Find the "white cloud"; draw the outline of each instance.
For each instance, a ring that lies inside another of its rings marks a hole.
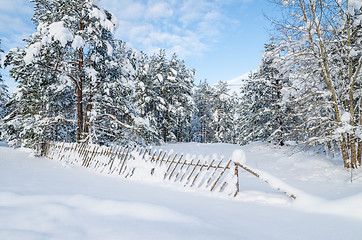
[[[116,34],[117,38],[124,40],[132,47],[151,53],[160,48],[166,48],[167,52],[175,51],[182,57],[203,54],[208,47],[220,38],[222,30],[231,23],[236,22],[227,15],[226,7],[231,3],[249,1],[251,0],[143,0],[102,0],[98,3],[116,15],[119,21],[119,26]],[[3,40],[3,47],[23,46],[21,39],[26,38],[35,30],[30,20],[34,10],[28,0],[1,0],[0,17],[0,32],[6,32],[6,35],[0,36]]]
[[[0,37],[2,40],[2,47],[7,50],[14,47],[24,45],[22,39],[26,38],[34,31],[34,27],[30,20],[33,14],[33,8],[29,1],[25,0],[1,0],[0,17]]]
[[[172,8],[168,3],[164,2],[151,2],[150,4],[149,2],[146,12],[146,16],[144,16],[148,19],[166,18],[172,17],[173,13],[173,9]]]
[[[179,56],[184,57],[192,55],[200,55],[212,44],[221,37],[221,30],[231,23],[236,21],[231,19],[223,12],[228,5],[233,2],[238,2],[241,0],[227,0],[223,1],[217,0],[152,0],[148,1],[142,0],[126,0],[122,1],[114,0],[101,0],[100,4],[115,14],[120,22],[119,27],[116,33],[117,37],[125,41],[131,46],[149,53],[153,53],[160,48],[165,48],[168,52],[175,51]]]
[[[125,6],[125,8],[121,9],[113,9],[117,12],[114,13],[118,16],[121,16],[121,18],[130,19],[130,20],[142,18],[145,15],[146,7],[145,5],[135,2],[137,3],[130,3],[130,4]]]

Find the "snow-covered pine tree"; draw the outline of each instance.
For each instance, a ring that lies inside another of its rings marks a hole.
[[[142,83],[141,87],[145,89],[144,93],[145,93],[143,102],[145,106],[142,106],[142,112],[146,113],[150,122],[151,126],[155,129],[155,133],[154,137],[156,141],[166,142],[169,141],[175,141],[175,136],[169,136],[170,127],[171,121],[175,120],[169,118],[169,99],[171,94],[169,90],[169,81],[167,80],[168,68],[168,62],[166,56],[165,50],[161,49],[158,54],[154,54],[149,60],[145,66],[145,70],[146,76],[142,78]]]
[[[204,80],[199,83],[196,87],[193,98],[196,106],[196,111],[193,115],[192,123],[193,126],[192,131],[194,136],[193,141],[204,143],[208,143],[213,142],[214,138],[213,122],[212,117],[212,91],[206,80]]]
[[[234,131],[233,132],[234,114],[233,103],[232,98],[229,94],[228,86],[226,82],[220,81],[219,83],[212,87],[211,111],[212,119],[213,119],[212,123],[212,127],[214,130],[214,142],[232,143],[233,139]]]
[[[145,140],[152,143],[156,144],[160,144],[162,142],[161,135],[158,130],[158,120],[157,107],[159,100],[159,95],[157,91],[158,87],[154,77],[156,73],[152,70],[155,66],[155,61],[151,61],[145,53],[139,52],[135,62],[137,65],[136,69],[135,82],[135,93],[133,101],[139,112],[140,116],[148,122],[149,126],[142,134]]]
[[[281,53],[277,51],[275,44],[272,40],[270,43],[266,44],[261,64],[258,75],[266,85],[263,99],[264,98],[265,103],[261,112],[264,116],[264,132],[265,139],[276,144],[284,145],[288,134],[290,134],[292,126],[290,126],[295,118],[295,111],[290,105],[290,86],[289,79],[280,73],[276,68],[272,67],[273,62]]]
[[[8,101],[9,96],[8,93],[8,89],[4,82],[4,81],[0,72],[0,120],[5,116],[6,112],[5,105]],[[4,52],[1,47],[1,39],[0,41],[0,62],[2,61],[1,58],[3,52]],[[1,65],[0,63],[0,67],[1,69]]]
[[[237,109],[238,123],[236,127],[238,135],[237,139],[238,143],[243,145],[253,141],[265,140],[266,136],[263,135],[264,131],[264,126],[261,124],[265,122],[264,117],[265,115],[262,111],[264,108],[265,101],[264,94],[267,90],[266,84],[263,78],[260,78],[258,73],[252,73],[241,88],[241,95],[238,108]]]
[[[159,94],[158,119],[158,128],[161,134],[161,137],[165,143],[168,142],[176,142],[176,136],[172,129],[177,124],[175,118],[173,118],[174,110],[173,102],[175,97],[174,94],[175,87],[177,83],[172,71],[170,67],[170,63],[167,59],[165,50],[161,49],[158,55],[155,56],[156,65],[156,69],[154,69],[155,80],[157,88],[156,90]]]
[[[150,127],[145,132],[148,139],[155,143],[168,142],[187,141],[190,137],[191,121],[191,117],[194,107],[192,96],[193,81],[194,71],[187,69],[183,61],[177,58],[175,54],[172,56],[171,60],[167,60],[165,49],[161,49],[158,54],[154,54],[150,59],[146,55],[141,53],[138,63],[138,68],[135,80],[136,92],[135,97],[135,103],[140,113],[149,123]]]
[[[141,144],[145,144],[151,142],[144,136],[146,131],[148,131],[148,123],[145,119],[141,117],[134,100],[136,97],[135,79],[137,78],[137,73],[139,66],[137,52],[132,49],[128,49],[123,41],[118,40],[114,56],[117,64],[115,69],[113,69],[112,74],[109,81],[106,81],[100,85],[99,93],[97,94],[95,107],[97,107],[95,119],[95,132],[98,139],[103,143],[111,141],[115,141],[127,144],[134,142]]]
[[[1,74],[0,72],[0,140],[1,140],[4,133],[4,130],[2,130],[2,120],[6,115],[8,111],[8,110],[6,107],[7,102],[8,104],[9,99],[8,88],[5,84]],[[0,63],[1,63],[1,58],[3,51],[1,47],[1,39],[0,42]],[[1,68],[1,64],[0,65],[0,69]]]
[[[170,114],[172,119],[175,119],[175,125],[171,125],[171,131],[176,137],[176,142],[180,142],[189,141],[191,137],[191,117],[193,112],[195,111],[194,102],[192,98],[193,93],[194,79],[194,70],[190,70],[186,68],[184,61],[178,59],[177,55],[173,54],[168,67],[168,74],[167,78],[170,84],[171,99],[169,97]]]
[[[275,43],[266,44],[261,65],[256,73],[251,74],[246,84],[242,87],[242,91],[238,111],[239,119],[238,123],[239,143],[245,144],[251,141],[268,141],[276,144],[283,145],[286,140],[286,137],[290,132],[292,121],[295,117],[295,113],[291,107],[289,102],[290,98],[288,91],[290,91],[289,80],[279,73],[277,69],[271,66],[273,62],[280,53],[276,51]]]
[[[19,84],[8,105],[11,110],[5,118],[4,123],[8,140],[12,146],[22,144],[28,147],[34,147],[38,142],[51,140],[56,141],[62,140],[65,141],[71,141],[75,138],[72,133],[74,128],[73,119],[74,119],[73,102],[73,92],[71,88],[66,86],[66,79],[58,79],[52,70],[39,68],[34,64],[25,64],[24,60],[25,50],[13,49],[6,55],[5,65],[13,64],[10,74]]]
[[[126,83],[122,78],[114,51],[117,47],[113,34],[118,21],[111,13],[99,7],[95,0],[50,0],[32,0],[35,4],[35,11],[33,20],[37,27],[37,31],[28,39],[26,48],[12,53],[13,57],[9,56],[9,64],[13,65],[12,74],[15,79],[30,82],[30,77],[25,74],[21,75],[21,71],[35,69],[32,74],[32,81],[37,81],[37,73],[49,82],[52,78],[56,85],[60,85],[61,90],[70,91],[76,95],[71,100],[73,110],[67,112],[75,115],[76,137],[76,141],[91,141],[95,140],[104,133],[104,126],[111,122],[119,127],[123,127],[130,131],[136,128],[131,124],[138,122],[132,106],[125,100],[125,96],[119,95],[128,93],[127,87],[122,86]],[[109,98],[119,102],[109,104]],[[42,93],[37,93],[41,99],[43,97]],[[111,93],[121,89],[120,93]],[[20,65],[27,69],[21,69]],[[115,139],[120,138],[116,135]]]
[[[276,21],[276,27],[279,33],[277,37],[278,46],[284,53],[276,63],[274,67],[284,74],[288,74],[293,83],[295,89],[301,89],[303,93],[295,95],[299,103],[300,111],[305,113],[304,123],[300,126],[299,130],[308,132],[311,136],[305,143],[312,144],[323,144],[330,143],[339,145],[342,154],[345,167],[356,167],[360,165],[362,154],[362,143],[360,135],[362,122],[361,109],[362,96],[360,92],[362,59],[360,28],[362,19],[361,15],[362,1],[293,1],[281,0],[276,2],[286,14],[287,19]]]

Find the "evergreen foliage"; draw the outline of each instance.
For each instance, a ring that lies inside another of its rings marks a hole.
[[[193,126],[192,130],[193,134],[193,141],[204,143],[208,143],[213,142],[214,138],[214,131],[212,127],[213,122],[212,117],[212,109],[211,111],[212,103],[211,101],[212,97],[212,89],[205,80],[200,82],[195,91],[194,96],[195,105],[197,110],[194,114],[192,122],[193,122]]]
[[[7,86],[6,86],[2,77],[1,72],[0,74],[0,120],[6,115],[6,111],[5,106],[8,101],[8,97],[9,98]],[[1,49],[1,39],[0,41],[0,63],[1,61],[1,53],[5,52]],[[1,69],[1,64],[0,67]]]
[[[234,116],[234,111],[235,107],[232,99],[229,93],[228,87],[226,82],[219,81],[221,82],[212,87],[211,105],[212,128],[214,131],[214,138],[213,142],[232,143],[234,138],[234,120],[233,122]]]
[[[24,144],[25,146],[32,147],[39,142],[52,140],[57,141],[97,142],[103,144],[118,142],[125,144],[134,143],[140,144],[185,141],[190,140],[190,124],[193,107],[192,93],[194,72],[187,69],[183,61],[174,56],[168,61],[164,49],[150,58],[141,52],[127,48],[125,43],[114,38],[113,34],[118,22],[110,12],[99,7],[97,1],[89,0],[32,0],[35,4],[33,20],[38,30],[30,36],[24,49],[14,49],[7,54],[5,65],[11,66],[10,75],[19,83],[17,91],[11,100],[8,108],[13,110],[5,119],[6,136],[12,145]]]
[[[241,89],[241,97],[239,106],[237,111],[239,117],[237,133],[239,133],[238,142],[244,144],[253,141],[266,141],[281,145],[284,145],[286,140],[296,140],[292,133],[295,128],[297,115],[292,102],[291,90],[291,86],[288,78],[280,73],[277,69],[272,66],[273,62],[280,53],[276,51],[275,43],[265,44],[265,50],[263,55],[262,62],[257,72],[250,75],[248,79]]]
[[[0,140],[2,140],[2,139],[5,134],[5,127],[3,123],[3,119],[8,113],[9,109],[7,106],[9,99],[8,88],[5,84],[1,74],[0,72]],[[1,47],[1,39],[0,41],[0,63],[2,62],[2,59],[1,59],[3,51]],[[2,68],[1,64],[0,64],[0,68]]]

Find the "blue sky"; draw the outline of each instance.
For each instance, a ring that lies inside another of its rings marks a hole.
[[[100,0],[99,4],[116,15],[119,25],[115,36],[127,42],[128,46],[151,54],[157,52],[159,48],[165,48],[169,54],[176,52],[180,58],[184,59],[188,67],[196,69],[195,83],[206,78],[209,83],[215,83],[221,80],[230,80],[257,68],[261,59],[264,43],[268,42],[270,25],[263,15],[271,16],[273,8],[267,0],[138,0]],[[27,38],[31,33],[35,31],[35,27],[30,20],[33,13],[33,5],[27,0],[1,0],[0,17],[0,39],[2,39],[2,48],[6,51],[15,47],[24,47],[23,38]],[[7,71],[1,71],[12,91],[15,85],[7,76]]]

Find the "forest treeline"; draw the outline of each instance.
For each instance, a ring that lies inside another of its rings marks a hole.
[[[35,4],[33,20],[37,30],[26,40],[26,48],[13,49],[4,55],[2,65],[10,68],[10,76],[18,82],[17,91],[9,96],[6,87],[0,79],[1,134],[13,145],[23,145],[31,147],[40,142],[49,141],[72,141],[105,144],[118,143],[159,144],[173,142],[200,142],[204,143],[219,142],[245,144],[254,141],[266,141],[281,145],[292,143],[323,147],[326,153],[340,154],[345,167],[357,167],[361,165],[362,149],[362,93],[361,89],[362,45],[362,2],[354,0],[326,0],[322,1],[308,0],[273,0],[276,10],[281,11],[277,19],[270,19],[274,27],[270,41],[266,44],[259,69],[243,81],[240,92],[234,93],[228,90],[227,82],[221,82],[211,86],[205,81],[194,84],[194,70],[187,68],[184,62],[175,54],[168,59],[164,49],[151,56],[127,47],[126,43],[113,37],[117,22],[112,13],[99,7],[93,0],[32,0]]]

